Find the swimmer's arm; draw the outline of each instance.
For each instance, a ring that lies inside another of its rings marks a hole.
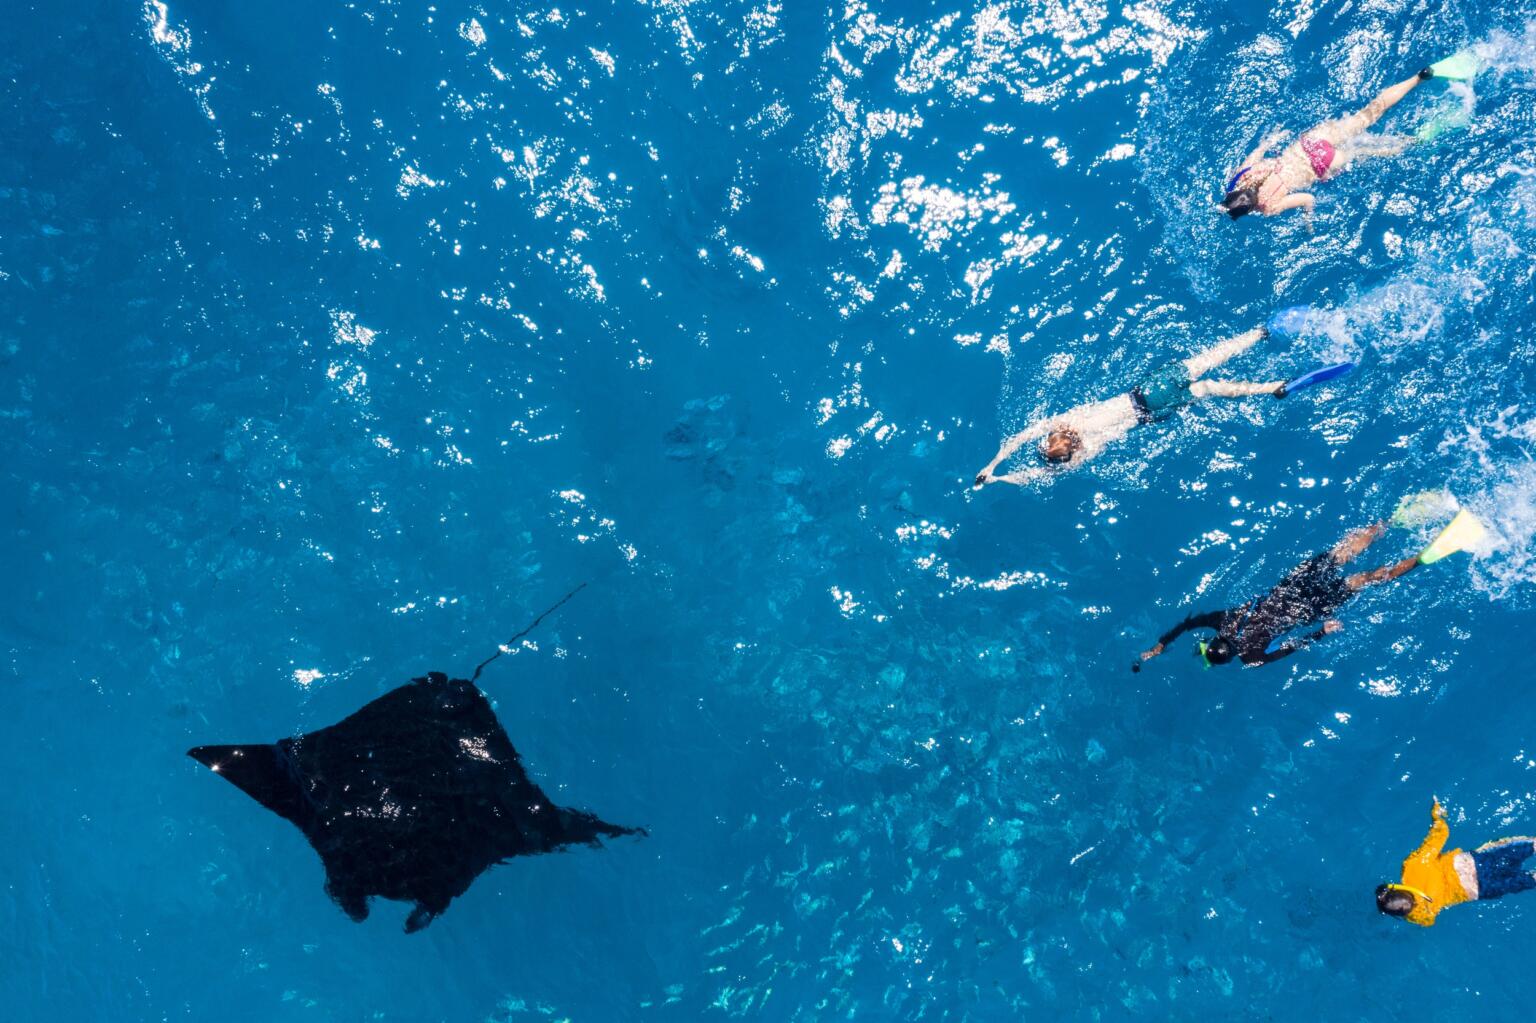
[[[1309,193],[1299,192],[1288,195],[1275,206],[1264,211],[1269,215],[1275,215],[1292,209],[1303,208],[1311,213],[1315,206],[1315,197]]]
[[[1009,457],[1025,444],[1042,438],[1059,424],[1060,416],[1049,419],[1041,420],[1007,439],[1002,446],[997,461],[1000,462]]]
[[[1140,654],[1138,663],[1132,665],[1133,671],[1139,670],[1139,662],[1144,662],[1162,654],[1169,643],[1188,630],[1196,628],[1205,628],[1218,629],[1226,614],[1223,610],[1189,616],[1162,635],[1154,646]]]
[[[1024,485],[1048,478],[1051,474],[1052,470],[1040,467],[1027,467],[1007,474],[988,477],[991,482],[999,482],[1017,485]]]
[[[1284,136],[1284,131],[1275,131],[1261,141],[1256,149],[1247,156],[1243,162],[1242,166],[1250,166],[1264,159],[1269,149],[1280,141]]]
[[[1010,458],[1029,441],[1037,441],[1051,431],[1055,419],[1041,419],[1041,422],[1035,422],[1006,440],[997,452],[997,456],[981,471],[991,475],[992,471]]]
[[[999,465],[1010,457],[1026,443],[1044,437],[1058,422],[1059,418],[1040,421],[1006,439],[1001,446],[996,456],[977,475],[975,485],[979,487],[988,482],[995,481],[1017,482],[1006,477],[994,477],[993,473]]]
[[[1408,860],[1432,861],[1440,855],[1449,836],[1449,830],[1445,810],[1436,798],[1432,807],[1432,825],[1429,832],[1420,847],[1410,856]]]
[[[1268,664],[1281,659],[1302,649],[1325,636],[1342,629],[1342,624],[1334,620],[1330,620],[1317,630],[1295,639],[1286,641],[1272,652],[1267,651],[1259,656],[1257,663],[1262,664]]]
[[[1313,637],[1309,636],[1296,641],[1288,641],[1272,651],[1265,651],[1260,654],[1252,661],[1245,661],[1245,664],[1269,664],[1282,659],[1304,648],[1310,642]]]
[[[1195,628],[1204,628],[1219,629],[1226,612],[1222,611],[1212,611],[1207,613],[1188,616],[1166,633],[1160,636],[1156,648],[1160,652],[1169,643],[1185,632]]]

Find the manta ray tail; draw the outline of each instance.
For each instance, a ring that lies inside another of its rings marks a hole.
[[[561,808],[559,810],[564,844],[582,843],[596,845],[601,838],[615,838],[633,835],[648,836],[648,830],[642,827],[627,827],[611,824],[583,811]]]
[[[587,582],[582,582],[537,617],[526,627],[498,648],[496,652],[476,666],[469,681],[477,682],[484,668],[504,653],[512,649],[515,643],[533,631],[542,621],[561,607],[587,586]]]
[[[302,792],[289,759],[277,745],[272,744],[201,745],[188,751],[188,755],[228,780],[268,809],[296,823],[303,800]]]

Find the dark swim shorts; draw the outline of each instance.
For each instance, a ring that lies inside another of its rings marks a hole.
[[[1525,861],[1536,852],[1536,842],[1529,838],[1508,838],[1486,845],[1471,854],[1475,863],[1480,899],[1491,899],[1536,887],[1536,876],[1524,868]]]

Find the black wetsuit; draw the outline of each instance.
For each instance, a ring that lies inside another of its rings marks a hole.
[[[1238,608],[1189,616],[1158,640],[1164,647],[1188,629],[1211,628],[1235,645],[1239,659],[1246,665],[1261,665],[1283,658],[1322,636],[1321,629],[1283,643],[1272,652],[1268,649],[1275,639],[1299,627],[1323,621],[1354,595],[1330,550],[1311,557],[1295,568],[1265,596]]]

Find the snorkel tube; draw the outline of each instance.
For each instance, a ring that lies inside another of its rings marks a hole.
[[[1388,890],[1399,891],[1404,892],[1418,899],[1421,899],[1428,903],[1433,904],[1435,900],[1430,896],[1418,888],[1401,883],[1389,883],[1383,886]]]

